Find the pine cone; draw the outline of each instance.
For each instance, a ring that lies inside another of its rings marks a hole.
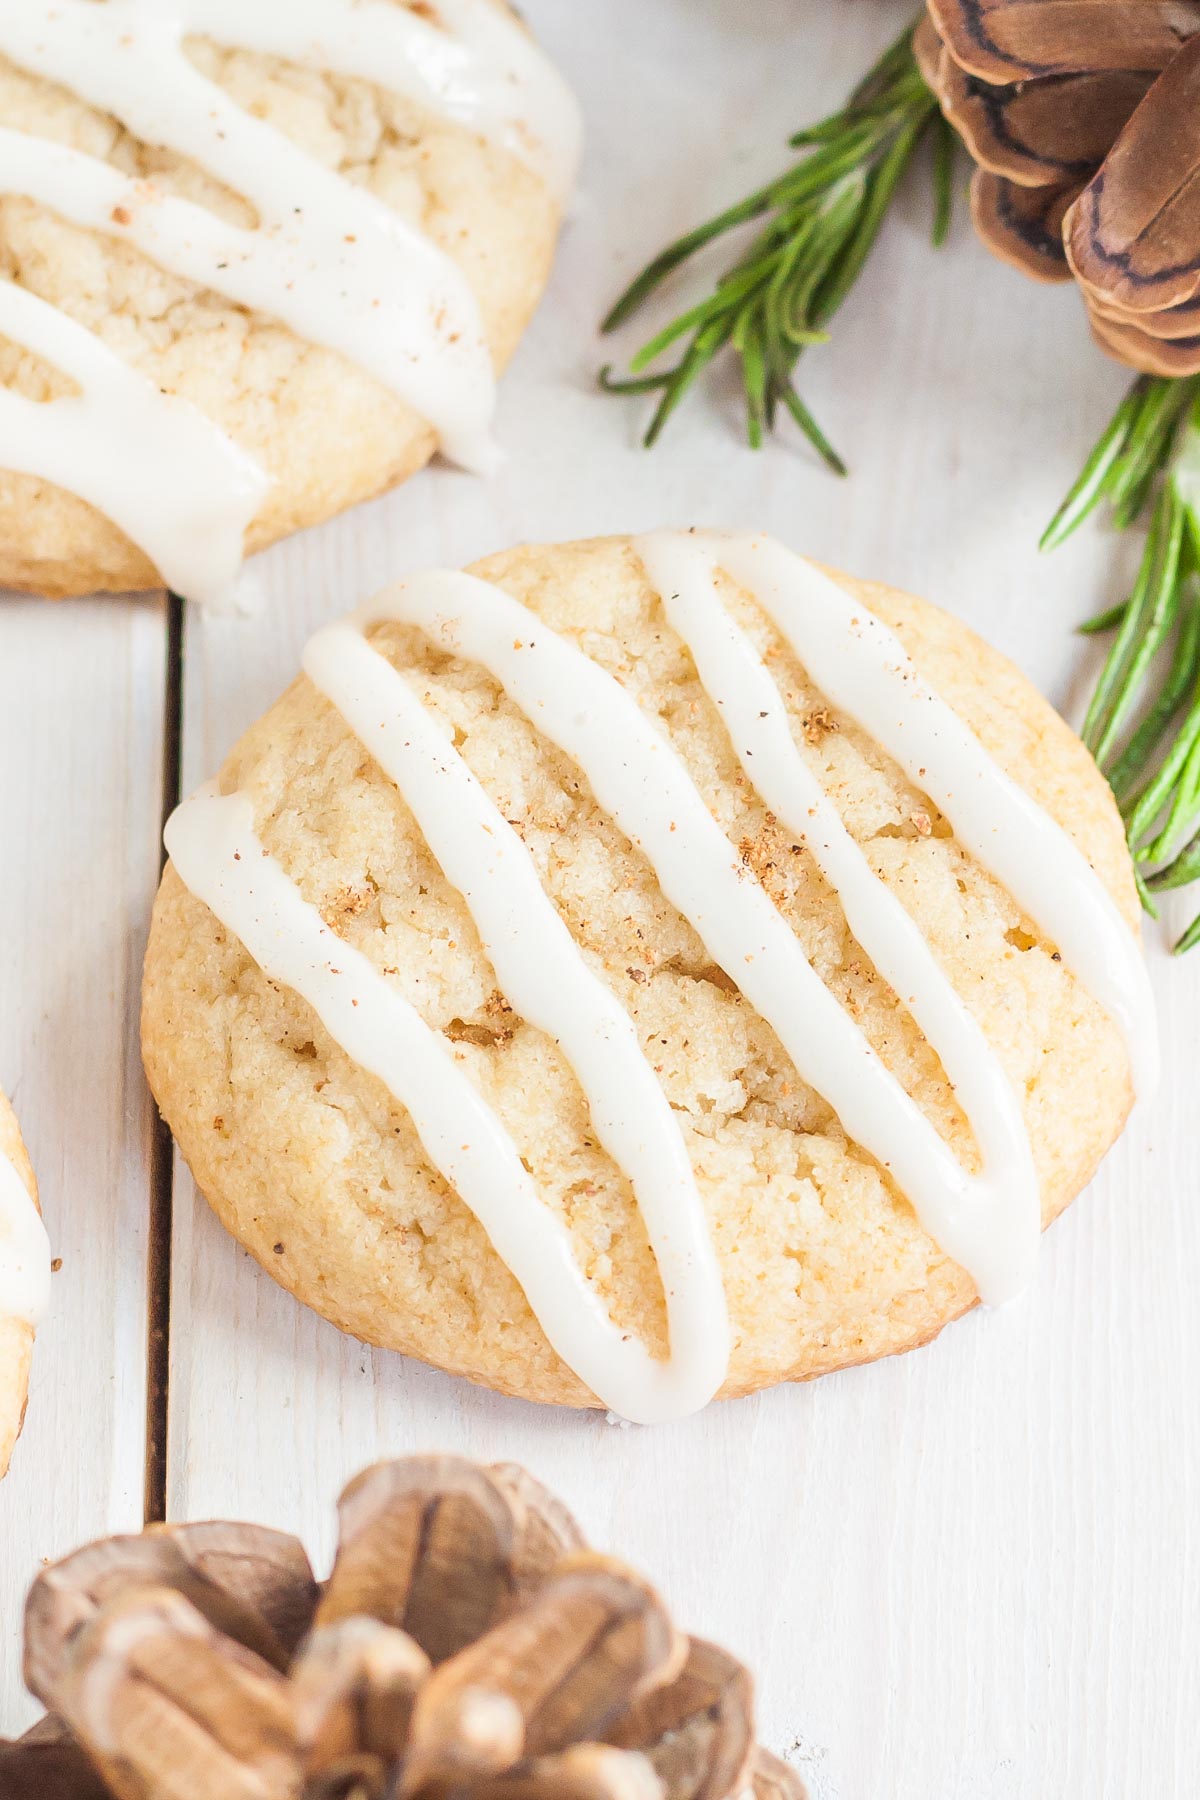
[[[1200,373],[1200,0],[930,0],[914,44],[923,74],[978,165],[971,191],[977,231],[994,252],[1041,280],[1079,280],[1094,334],[1106,351],[1145,373],[1176,376]]]
[[[729,1654],[677,1633],[653,1589],[622,1564],[587,1551],[574,1520],[531,1476],[509,1464],[488,1469],[446,1456],[378,1465],[353,1480],[339,1502],[340,1542],[331,1578],[320,1587],[297,1540],[259,1526],[224,1524],[166,1527],[92,1544],[37,1577],[25,1611],[25,1676],[51,1716],[20,1742],[0,1745],[0,1800],[390,1800],[722,1800],[752,1791],[758,1800],[805,1800],[791,1769],[754,1746],[750,1676]]]

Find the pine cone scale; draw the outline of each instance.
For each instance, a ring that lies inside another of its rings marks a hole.
[[[434,1672],[419,1699],[413,1725],[414,1744],[422,1746],[426,1719],[452,1709],[456,1697],[481,1692],[501,1695],[515,1705],[523,1724],[523,1753],[537,1758],[566,1749],[572,1742],[599,1738],[645,1682],[664,1677],[681,1659],[679,1641],[656,1595],[641,1580],[614,1563],[591,1557],[551,1578],[531,1602]]]
[[[1200,335],[1178,339],[1161,338],[1132,326],[1116,324],[1091,311],[1089,315],[1093,334],[1099,345],[1122,362],[1147,374],[1169,378],[1185,378],[1200,372]]]
[[[284,1678],[254,1655],[210,1627],[190,1603],[171,1589],[133,1589],[113,1600],[82,1630],[58,1699],[62,1717],[88,1749],[118,1800],[191,1800],[205,1791],[237,1800],[283,1799],[299,1791],[299,1766],[292,1749],[289,1706]]]
[[[1079,183],[1033,189],[1020,186],[988,170],[978,169],[973,177],[971,191],[972,216],[979,236],[993,253],[1034,278],[1046,282],[1070,281],[1071,273],[1063,246],[1063,219],[1081,189]]]
[[[293,1724],[301,1759],[310,1781],[321,1776],[340,1781],[351,1771],[381,1781],[385,1770],[400,1759],[408,1741],[415,1698],[432,1665],[422,1650],[407,1635],[374,1619],[359,1618],[316,1629],[300,1655],[292,1674]]]
[[[939,94],[945,116],[955,126],[977,164],[1022,186],[1039,187],[1092,177],[1113,141],[1146,94],[1154,77],[1146,73],[1129,71],[1074,74],[994,88],[966,74],[948,58]]]
[[[111,1800],[111,1793],[86,1755],[69,1737],[60,1722],[46,1717],[19,1742],[9,1744],[0,1739],[0,1800],[79,1800]]]
[[[343,1618],[370,1615],[405,1630],[437,1664],[479,1638],[507,1609],[519,1593],[579,1542],[578,1529],[530,1476],[515,1484],[511,1472],[482,1470],[450,1458],[414,1458],[403,1464],[378,1465],[351,1482],[339,1505],[340,1539],[336,1563],[316,1613],[318,1625],[332,1624]]]
[[[481,1800],[663,1800],[663,1787],[645,1757],[601,1744],[579,1744],[555,1756],[533,1760],[521,1772],[495,1779],[480,1790]]]
[[[168,1531],[151,1530],[138,1537],[122,1536],[85,1547],[37,1577],[26,1607],[24,1672],[27,1687],[48,1706],[62,1679],[64,1651],[76,1633],[98,1614],[110,1595],[136,1585],[161,1585],[185,1596],[214,1627],[283,1670],[310,1621],[317,1591],[307,1556],[295,1538],[263,1528],[196,1525]]]
[[[690,1800],[719,1800],[720,1795],[744,1791],[754,1752],[752,1682],[745,1668],[720,1648],[696,1639],[690,1640],[686,1661],[675,1680],[644,1691],[610,1736],[615,1744],[642,1749],[667,1790]]]
[[[1200,333],[1200,299],[1184,305],[1151,313],[1134,312],[1121,307],[1102,295],[1089,298],[1090,311],[1094,317],[1115,325],[1138,329],[1158,340],[1169,342],[1174,339],[1185,340]]]
[[[1200,37],[1182,51],[1120,133],[1107,158],[1101,175],[1089,185],[1067,222],[1067,249],[1079,281],[1089,290],[1129,312],[1149,314],[1189,304],[1200,288]]]
[[[263,1527],[215,1522],[153,1529],[147,1535],[153,1543],[159,1531],[193,1569],[200,1592],[213,1596],[207,1604],[194,1600],[210,1622],[280,1669],[285,1668],[311,1626],[319,1591],[306,1551],[295,1536]],[[206,1606],[222,1608],[222,1616],[212,1616]]]
[[[929,0],[929,13],[951,55],[966,71],[996,85],[1033,77],[1116,70],[1160,70],[1168,66],[1186,39],[1200,31],[1200,5],[1193,0]]]

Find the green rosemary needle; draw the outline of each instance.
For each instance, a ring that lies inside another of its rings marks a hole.
[[[1042,537],[1043,550],[1060,545],[1096,508],[1107,503],[1118,531],[1148,515],[1147,541],[1131,593],[1125,601],[1085,624],[1085,632],[1117,632],[1088,707],[1082,735],[1112,785],[1123,815],[1144,904],[1153,915],[1155,894],[1187,885],[1200,877],[1200,379],[1138,378],[1094,447],[1079,478]],[[1200,916],[1175,946],[1180,953],[1200,941]]]
[[[769,220],[709,295],[657,333],[631,360],[631,377],[616,379],[607,365],[599,380],[607,392],[660,394],[644,442],[651,447],[696,379],[727,348],[741,360],[749,443],[759,448],[783,406],[828,466],[841,475],[847,469],[795,388],[795,369],[804,349],[828,339],[827,325],[858,279],[899,183],[927,132],[935,131],[933,241],[941,243],[949,227],[955,138],[917,68],[910,27],[889,48],[840,111],[789,140],[806,153],[792,169],[669,246],[636,279],[602,322],[609,333],[630,318],[675,270],[710,243],[751,220]],[[677,360],[662,369],[651,366],[680,344]]]

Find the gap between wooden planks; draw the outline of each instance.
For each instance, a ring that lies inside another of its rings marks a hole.
[[[151,1166],[149,1236],[147,1263],[147,1366],[144,1519],[147,1524],[164,1522],[167,1516],[169,1371],[172,1267],[173,1146],[170,1131],[154,1108]],[[184,602],[174,594],[164,596],[166,615],[163,726],[163,762],[160,831],[179,800],[182,745],[183,634]],[[159,873],[166,862],[165,847],[160,847]]]

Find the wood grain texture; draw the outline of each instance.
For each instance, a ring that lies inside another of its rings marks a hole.
[[[726,1405],[670,1429],[639,1430],[505,1401],[343,1338],[277,1289],[223,1233],[177,1172],[173,1254],[170,1509],[175,1517],[235,1514],[297,1527],[325,1555],[338,1486],[373,1457],[434,1447],[526,1461],[573,1504],[594,1539],[654,1571],[682,1621],[736,1648],[759,1670],[762,1736],[803,1771],[817,1800],[1185,1800],[1200,1768],[1200,1315],[1194,1301],[1200,1226],[1192,1091],[1200,1046],[1200,957],[1171,966],[1151,928],[1169,1063],[1163,1094],[1136,1122],[1091,1191],[1051,1234],[1034,1291],[1005,1313],[974,1316],[907,1359]],[[636,447],[641,408],[597,395],[595,319],[660,243],[783,165],[786,134],[828,106],[903,21],[912,0],[526,0],[526,11],[581,91],[589,116],[588,166],[551,292],[504,388],[500,430],[510,461],[489,485],[438,468],[395,495],[262,558],[271,604],[258,622],[188,620],[183,783],[197,783],[293,675],[307,633],[394,575],[431,562],[454,565],[522,538],[561,538],[682,522],[767,528],[812,554],[925,593],[966,616],[1068,710],[1078,707],[1095,657],[1069,630],[1115,590],[1124,548],[1091,531],[1047,562],[1035,539],[1124,380],[1090,348],[1074,294],[1035,289],[985,256],[961,212],[949,249],[929,251],[927,196],[916,182],[891,221],[869,276],[804,374],[805,394],[853,465],[853,481],[836,484],[790,439],[756,456],[742,445],[734,386],[719,381],[688,405],[652,457]],[[0,740],[9,777],[0,800],[0,1074],[22,1109],[57,1241],[87,1244],[87,1262],[67,1260],[36,1368],[29,1431],[0,1498],[0,1723],[20,1718],[12,1661],[17,1599],[36,1558],[139,1515],[144,1323],[144,1222],[150,1178],[145,1100],[136,1079],[134,975],[155,863],[163,625],[155,608],[105,605],[64,609],[0,607]]]
[[[163,757],[164,603],[114,600],[59,604],[0,597],[0,1080],[13,1098],[39,1179],[43,1209],[61,1269],[54,1279],[52,1309],[36,1342],[26,1427],[0,1491],[0,1731],[12,1731],[39,1711],[21,1693],[19,1645],[24,1592],[41,1561],[108,1531],[141,1525],[146,1419],[146,1233],[152,1109],[142,1081],[134,1025],[146,917],[158,867]]]

